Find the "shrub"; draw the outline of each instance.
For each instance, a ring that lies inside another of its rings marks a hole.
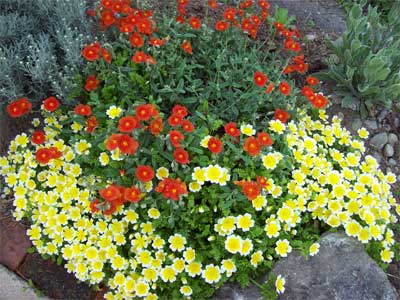
[[[83,60],[81,56],[81,49],[86,42],[93,39],[92,35],[94,30],[93,23],[87,18],[86,13],[87,6],[85,2],[76,0],[64,1],[57,0],[35,1],[20,0],[16,1],[1,0],[0,5],[0,67],[2,71],[0,75],[0,88],[1,110],[3,111],[5,104],[21,96],[28,96],[34,103],[43,100],[47,95],[52,94],[62,98],[66,98],[70,87],[73,83],[73,77],[82,66]]]
[[[342,229],[365,244],[382,267],[392,260],[398,248],[394,243],[392,227],[398,218],[390,212],[393,207],[400,214],[400,207],[390,193],[390,184],[395,181],[395,174],[382,174],[374,158],[367,155],[363,161],[364,144],[341,127],[337,117],[329,124],[323,110],[314,122],[309,116],[287,124],[274,120],[256,130],[250,123],[226,124],[222,134],[196,123],[190,124],[191,117],[184,106],[175,106],[170,114],[164,115],[152,104],[119,107],[78,105],[71,113],[59,107],[53,98],[43,104],[45,119],[42,133],[38,128],[32,133],[18,135],[12,142],[7,156],[0,159],[0,172],[5,178],[8,193],[14,193],[15,217],[19,220],[26,216],[32,223],[28,233],[39,253],[66,263],[66,268],[80,280],[96,285],[102,283],[108,288],[107,299],[153,299],[179,299],[183,296],[205,299],[211,296],[214,290],[230,279],[247,286],[254,273],[271,269],[273,261],[286,256],[294,249],[301,250],[305,255],[318,253],[318,237],[325,231]],[[366,138],[367,132],[362,128],[360,135]]]
[[[329,42],[330,47],[334,54],[328,61],[329,71],[317,75],[320,79],[329,80],[335,82],[334,91],[343,97],[342,105],[348,107],[356,102],[363,117],[367,116],[368,112],[377,104],[390,107],[393,101],[397,101],[400,94],[400,47],[400,25],[399,12],[400,5],[397,1],[388,16],[388,24],[381,22],[377,9],[369,6],[366,16],[362,15],[362,4],[355,4],[350,11],[347,23],[347,28],[344,34],[336,42]]]
[[[150,14],[145,17],[148,29],[137,33],[128,13],[119,15],[103,5],[97,12],[98,18],[105,31],[113,36],[119,36],[114,43],[103,46],[113,54],[113,64],[109,65],[100,60],[91,63],[81,79],[82,87],[87,76],[94,74],[100,82],[98,90],[86,95],[85,101],[97,98],[110,103],[117,101],[133,103],[137,98],[153,102],[168,110],[176,103],[185,104],[191,111],[200,110],[205,114],[213,114],[224,120],[240,118],[244,120],[252,121],[260,117],[270,119],[276,109],[287,110],[294,118],[297,107],[310,107],[305,98],[295,96],[301,94],[290,75],[296,73],[304,74],[308,68],[300,53],[301,49],[300,32],[289,25],[290,19],[285,11],[277,9],[276,19],[271,15],[264,21],[268,12],[265,7],[260,11],[255,5],[238,10],[232,7],[225,8],[223,17],[218,17],[216,21],[205,18],[198,18],[181,10],[177,17],[165,17],[156,23],[156,17]],[[253,83],[256,71],[260,71],[268,77],[267,82],[259,86]],[[137,54],[145,54],[152,59],[145,61],[132,60]],[[281,93],[279,87],[281,83],[288,83],[288,94]],[[78,88],[70,97],[82,96],[82,89]],[[264,33],[265,39],[262,44],[254,39]],[[139,38],[139,42],[134,42],[135,38]],[[188,47],[185,52],[183,45]]]

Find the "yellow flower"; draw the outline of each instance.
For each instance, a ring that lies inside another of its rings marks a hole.
[[[279,232],[281,228],[279,222],[276,220],[270,220],[272,221],[268,221],[265,227],[265,229],[266,233],[269,238],[277,237],[279,236]]]
[[[186,262],[192,262],[195,258],[195,250],[191,248],[187,248],[183,254],[184,257]]]
[[[288,240],[286,239],[282,240],[278,240],[276,243],[276,245],[275,250],[277,254],[283,257],[286,257],[288,253],[290,253],[292,249]]]
[[[278,219],[282,222],[284,222],[289,223],[291,220],[294,214],[292,209],[288,207],[283,207],[279,209],[277,213],[278,217]]]
[[[254,221],[251,216],[250,214],[246,213],[245,215],[241,215],[237,217],[237,227],[243,230],[244,231],[249,231],[251,227],[255,226],[254,225]]]
[[[318,243],[313,243],[309,248],[309,252],[310,256],[314,256],[315,255],[319,252],[320,244]]]
[[[215,283],[219,281],[221,277],[221,272],[219,268],[220,267],[215,266],[212,264],[209,265],[208,264],[202,272],[202,277],[206,282],[210,284]]]
[[[261,252],[260,250],[252,254],[251,259],[250,261],[253,266],[256,267],[257,267],[259,263],[263,261],[264,257],[263,259],[262,250]]]
[[[197,182],[191,182],[189,185],[189,190],[192,192],[197,192],[201,190],[201,185]]]
[[[179,234],[175,234],[175,235],[169,237],[168,241],[170,244],[169,248],[173,251],[176,251],[181,252],[185,249],[186,239],[186,238]]]
[[[208,143],[211,138],[211,137],[212,136],[208,135],[206,136],[201,140],[200,145],[204,148],[208,148]]]
[[[345,223],[345,228],[346,234],[350,236],[355,237],[358,235],[362,228],[358,222],[354,220],[353,220],[346,224]]]
[[[88,148],[89,149],[91,148],[91,144],[89,143],[85,140],[80,140],[80,141],[74,144],[74,148],[76,153],[80,155],[85,154],[85,155],[89,154]]]
[[[233,273],[237,271],[237,269],[235,263],[230,259],[224,259],[226,260],[222,260],[221,264],[221,268],[222,272],[226,272],[227,274],[227,276],[229,276]]]
[[[256,209],[254,210],[259,211],[267,205],[267,202],[264,196],[262,195],[258,195],[252,202],[251,200],[252,206]]]
[[[269,122],[269,129],[274,132],[279,134],[283,133],[286,129],[286,125],[280,121],[278,120],[273,120]]]
[[[168,169],[164,167],[161,167],[157,169],[156,173],[156,177],[160,180],[164,179],[169,177],[169,171]]]
[[[384,248],[380,253],[382,261],[386,263],[391,263],[394,256],[394,252],[387,248]]]
[[[158,219],[160,217],[160,213],[158,209],[154,208],[150,208],[148,211],[148,216],[153,219]]]
[[[123,110],[119,107],[117,107],[113,105],[113,106],[110,107],[106,112],[106,113],[110,119],[114,119],[120,116],[120,115],[122,111]]]
[[[193,292],[190,286],[186,285],[182,286],[180,289],[180,293],[185,296],[190,296],[192,293]]]
[[[235,235],[231,235],[230,237],[229,235],[225,241],[225,249],[229,252],[233,254],[240,252],[240,249],[241,251],[243,241],[242,240],[239,236]]]
[[[263,166],[267,169],[269,169],[271,170],[275,169],[280,160],[279,156],[273,153],[268,153],[270,154],[264,155],[262,157]]]
[[[197,262],[194,261],[190,263],[185,267],[185,269],[189,276],[194,277],[198,275],[202,272],[201,268],[201,264]]]
[[[219,183],[219,181],[223,174],[223,172],[222,168],[218,165],[210,165],[205,169],[206,177],[207,180],[213,183]]]
[[[138,281],[140,282],[137,282],[134,289],[136,293],[136,295],[140,297],[144,297],[144,296],[148,295],[150,289],[148,283],[147,283],[143,281]]]
[[[240,130],[242,134],[249,136],[253,136],[256,132],[252,125],[248,124],[243,124],[242,126],[241,124]]]
[[[206,180],[207,180],[205,172],[205,169],[199,167],[195,167],[192,174],[192,179],[201,185],[203,185]]]
[[[176,273],[175,269],[170,266],[168,266],[161,270],[161,279],[165,282],[174,282],[176,279]]]
[[[253,244],[251,240],[250,239],[247,239],[243,240],[241,249],[240,250],[240,254],[244,256],[245,256],[249,255],[253,248]]]
[[[286,284],[284,277],[283,277],[280,275],[279,274],[275,282],[276,293],[277,292],[279,294],[283,294],[285,290],[285,282]]]
[[[109,163],[110,159],[108,155],[106,154],[108,153],[102,152],[99,157],[99,161],[102,167],[103,166],[107,166]]]
[[[357,131],[357,132],[360,138],[365,139],[367,139],[369,135],[369,132],[364,128],[362,128]]]

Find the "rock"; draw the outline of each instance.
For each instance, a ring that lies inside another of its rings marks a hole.
[[[389,158],[389,164],[392,166],[396,166],[397,165],[397,161],[395,159],[391,158],[390,160]]]
[[[308,34],[305,36],[308,41],[312,41],[316,39],[318,37],[314,34]]]
[[[361,243],[349,237],[342,233],[329,233],[322,237],[320,243],[320,250],[318,254],[307,259],[302,256],[299,251],[292,252],[288,257],[281,260],[277,263],[273,269],[273,273],[282,275],[286,281],[284,294],[278,299],[293,300],[382,300],[397,300],[398,296],[394,288],[389,281],[385,273],[369,256],[365,251]]]
[[[355,119],[354,119],[351,126],[354,131],[358,131],[362,126],[362,122],[361,119],[357,118]]]
[[[337,116],[338,116],[339,119],[344,120],[344,114],[342,112],[338,112]]]
[[[396,134],[392,133],[389,133],[388,138],[388,143],[393,146],[395,144],[398,142],[398,138]]]
[[[395,127],[398,128],[400,127],[400,117],[396,117],[398,118],[395,118],[394,123]]]
[[[375,135],[371,138],[370,143],[371,147],[372,147],[377,150],[382,150],[385,145],[387,144],[388,140],[388,135],[386,132],[382,132]]]
[[[377,130],[378,128],[378,123],[374,120],[366,120],[364,123],[367,128],[371,130]]]
[[[216,293],[212,299],[215,300],[263,300],[263,298],[259,289],[259,288],[254,285],[251,285],[248,287],[241,289],[239,284],[230,282],[224,285],[219,289],[218,289]]]
[[[285,0],[270,0],[272,13],[275,6],[284,7],[288,9],[289,15],[293,15],[300,20],[305,20],[305,22],[313,22],[317,28],[328,34],[339,36],[345,31],[346,25],[346,14],[342,7],[338,3],[337,1],[327,0],[305,0],[301,1]]]
[[[397,156],[397,160],[400,161],[400,143],[398,146],[397,144],[396,150]]]
[[[384,152],[387,157],[392,157],[394,154],[394,150],[393,146],[389,145],[391,144],[386,144],[386,146],[384,148]]]
[[[371,155],[376,159],[377,163],[381,163],[382,159],[382,157],[378,152],[377,154],[376,152]]]
[[[377,118],[379,122],[382,122],[387,116],[389,112],[390,111],[386,108],[384,108],[379,114]]]

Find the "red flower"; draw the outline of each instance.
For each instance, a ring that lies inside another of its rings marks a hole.
[[[177,104],[178,105],[174,105],[174,107],[172,109],[172,114],[174,115],[178,115],[182,117],[183,118],[187,116],[188,114],[187,108],[184,106]]]
[[[133,55],[132,60],[136,63],[141,63],[146,62],[146,61],[148,57],[143,51],[139,51],[137,52]]]
[[[113,2],[113,0],[101,0],[101,5],[105,8],[112,8]]]
[[[90,116],[92,113],[91,107],[87,105],[81,104],[80,104],[75,107],[74,112],[78,115],[86,116]]]
[[[267,178],[266,178],[262,176],[258,176],[257,174],[256,178],[257,182],[261,187],[265,189],[269,187],[271,185]]]
[[[110,64],[111,62],[111,54],[107,51],[103,49],[102,49],[101,53],[104,60],[106,62]]]
[[[188,164],[189,162],[189,156],[188,152],[181,148],[177,148],[174,152],[174,157],[177,162],[181,164]]]
[[[119,188],[114,185],[111,185],[106,188],[100,189],[99,194],[107,201],[111,202],[117,200],[121,195]]]
[[[244,145],[244,149],[250,156],[254,156],[260,153],[261,147],[261,145],[258,140],[254,137],[248,137],[245,142]]]
[[[215,0],[208,0],[208,5],[209,3],[210,8],[215,9],[218,7],[218,6]]]
[[[300,52],[301,50],[301,44],[299,42],[295,42],[295,41],[291,39],[287,39],[285,42],[285,49],[289,51],[289,50],[297,52]]]
[[[257,139],[260,144],[264,146],[271,146],[273,143],[273,141],[268,133],[263,132],[259,132],[257,135]]]
[[[182,119],[183,117],[182,116],[173,114],[174,115],[171,115],[168,119],[168,123],[169,125],[175,127],[173,126],[177,126],[181,124],[183,120]]]
[[[275,112],[274,119],[280,120],[282,123],[286,123],[289,118],[290,118],[290,114],[289,113],[285,111],[280,109],[276,109]]]
[[[96,206],[100,203],[99,199],[95,199],[94,201],[91,201],[90,206],[91,212],[94,213],[98,212],[99,210],[100,209]]]
[[[32,134],[32,143],[39,145],[44,143],[46,139],[45,133],[42,131],[38,131],[40,130],[36,131]]]
[[[217,21],[216,26],[215,24],[215,29],[218,31],[223,31],[228,29],[229,27],[229,23],[224,21]]]
[[[102,50],[97,46],[92,44],[87,46],[83,49],[82,54],[85,59],[89,61],[94,61],[98,59],[99,59],[100,50]]]
[[[150,127],[150,131],[153,135],[157,136],[162,132],[163,128],[163,123],[161,118],[158,118],[154,120],[150,123],[149,129]]]
[[[230,7],[226,8],[223,14],[223,16],[226,20],[233,21],[235,17],[236,13],[236,9],[233,7]]]
[[[177,201],[179,200],[181,195],[186,195],[187,193],[187,189],[186,184],[179,179],[166,178],[159,182],[156,188],[155,187],[155,191],[162,194],[164,198],[175,200],[173,201]]]
[[[259,194],[260,196],[260,186],[257,182],[249,181],[245,181],[241,180],[243,181],[236,181],[233,183],[242,187],[242,191],[245,196],[250,200],[254,200]]]
[[[188,120],[183,120],[181,123],[182,129],[186,132],[190,133],[193,132],[194,128],[194,125]]]
[[[291,91],[291,87],[290,86],[287,82],[282,82],[281,84],[280,82],[279,88],[282,94],[286,96],[288,96],[289,95]]]
[[[162,46],[167,42],[167,38],[162,39],[158,39],[154,37],[151,37],[149,43],[149,45],[157,47],[161,47]]]
[[[49,149],[51,153],[51,158],[53,159],[57,159],[61,157],[62,156],[62,152],[57,149],[59,148],[54,147],[50,147]]]
[[[264,93],[268,94],[272,92],[274,88],[275,88],[273,83],[269,83],[269,84],[266,89]]]
[[[99,82],[94,75],[89,75],[87,79],[84,87],[87,91],[91,91],[96,90]]]
[[[41,164],[47,164],[52,158],[52,152],[47,148],[42,148],[38,150],[37,149],[36,156],[35,154],[36,158],[37,162],[38,162]]]
[[[317,94],[315,99],[312,101],[311,102],[314,107],[318,109],[322,109],[326,107],[328,103],[328,99],[324,96],[320,94]]]
[[[107,139],[106,144],[106,148],[108,151],[112,151],[118,148],[119,140],[119,138],[121,134],[113,134]]]
[[[184,41],[186,42],[183,42],[181,46],[182,50],[191,55],[193,54],[193,52],[191,44],[189,41]]]
[[[101,14],[101,19],[103,27],[106,27],[110,26],[115,23],[116,19],[114,13],[108,10],[104,10]]]
[[[58,100],[54,97],[50,97],[46,99],[43,102],[44,109],[49,112],[53,112],[54,111],[58,108],[60,104]]]
[[[185,23],[185,19],[183,15],[178,15],[176,18],[176,22],[180,24],[184,24]]]
[[[135,109],[137,118],[142,121],[147,121],[152,115],[154,107],[150,104],[144,104],[137,106]]]
[[[127,134],[121,134],[118,139],[118,147],[120,150],[121,154],[135,154],[136,151],[139,146],[139,143],[130,136]]]
[[[313,86],[318,84],[319,82],[320,81],[316,78],[311,76],[307,76],[306,80],[308,84],[309,84]]]
[[[152,33],[152,24],[150,20],[146,18],[142,18],[138,20],[137,24],[137,28],[140,33],[143,33],[147,35],[151,35]]]
[[[188,21],[190,25],[192,28],[197,30],[198,29],[201,27],[201,22],[199,18],[195,17],[192,16],[189,20],[190,21]]]
[[[233,122],[231,122],[224,125],[225,132],[229,135],[233,137],[237,137],[240,136],[240,131],[237,127],[237,123]]]
[[[149,166],[143,165],[139,165],[136,170],[136,176],[138,179],[139,180],[143,182],[147,182],[151,181],[154,177],[154,173],[153,169]]]
[[[29,112],[32,106],[31,102],[26,98],[20,98],[11,103],[7,106],[7,111],[10,116],[14,118],[19,117]]]
[[[256,85],[260,87],[264,87],[267,82],[268,79],[267,78],[262,72],[258,71],[257,70],[254,74],[254,81]]]
[[[96,127],[97,129],[98,125],[98,122],[96,116],[91,116],[91,117],[87,119],[86,124],[86,131],[89,133],[93,133]]]
[[[130,202],[136,203],[140,201],[142,197],[142,194],[140,189],[134,186],[130,187],[132,188],[126,188],[124,191],[124,196],[125,200],[129,201]]]
[[[314,95],[314,92],[311,87],[307,86],[304,86],[302,89],[302,94],[308,98],[313,95]]]
[[[117,207],[117,203],[112,202],[108,202],[109,208],[103,211],[104,215],[111,215],[116,211]]]
[[[131,116],[126,116],[128,117],[123,117],[119,120],[118,129],[121,132],[131,132],[135,129],[138,128],[138,121],[135,117]]]
[[[218,138],[212,137],[211,137],[208,142],[208,148],[212,153],[217,154],[221,152],[222,150],[222,142]]]
[[[180,141],[184,140],[184,135],[179,131],[175,130],[171,130],[169,134],[169,139],[174,147],[180,147]]]
[[[136,32],[135,33],[131,35],[129,39],[132,46],[138,48],[142,47],[144,44],[144,40],[141,36],[140,33]]]

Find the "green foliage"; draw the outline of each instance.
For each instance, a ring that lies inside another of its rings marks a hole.
[[[321,79],[336,82],[335,91],[343,97],[342,104],[345,107],[351,106],[353,102],[357,102],[361,114],[364,118],[372,108],[377,104],[390,107],[393,101],[396,101],[400,93],[400,3],[396,2],[389,14],[387,24],[382,22],[377,8],[369,7],[366,15],[362,15],[363,3],[354,5],[349,13],[346,32],[335,42],[327,41],[334,54],[328,59],[329,70],[316,75]]]

